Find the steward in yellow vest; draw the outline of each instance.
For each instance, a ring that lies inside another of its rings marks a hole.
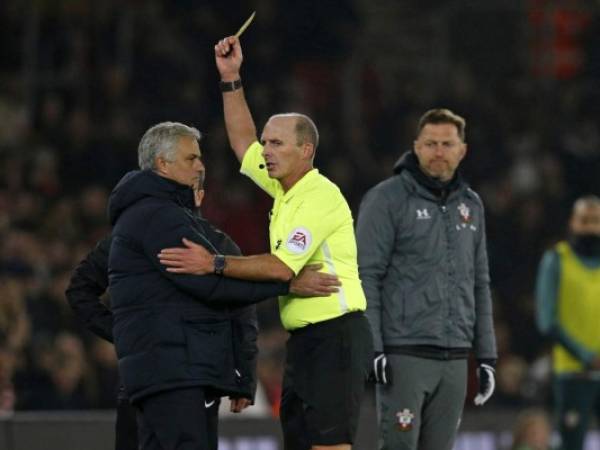
[[[597,409],[600,398],[600,197],[588,196],[580,199],[575,203],[569,224],[570,237],[545,253],[540,264],[536,286],[537,324],[541,332],[553,341],[554,396],[563,448],[570,450],[582,449],[590,414]]]

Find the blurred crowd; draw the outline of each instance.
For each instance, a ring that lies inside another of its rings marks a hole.
[[[585,193],[600,193],[600,5],[586,0],[531,0],[520,2],[443,2],[340,0],[288,2],[269,0],[219,2],[150,0],[142,1],[6,0],[0,3],[0,281],[0,416],[13,410],[113,408],[118,380],[113,346],[88,333],[71,311],[63,294],[74,267],[110,228],[106,216],[107,198],[116,182],[137,164],[137,143],[144,130],[159,121],[172,120],[196,126],[203,132],[202,149],[207,170],[205,216],[234,237],[245,253],[267,252],[267,215],[271,201],[240,175],[224,132],[213,46],[218,39],[234,32],[255,8],[258,17],[243,37],[245,89],[259,129],[272,112],[299,111],[314,117],[322,135],[315,165],[341,187],[356,215],[363,193],[390,174],[395,160],[412,145],[417,116],[437,105],[450,108],[467,118],[468,155],[462,173],[485,201],[499,353],[498,390],[490,404],[500,407],[543,405],[549,401],[548,346],[534,328],[533,289],[537,265],[544,249],[564,236],[572,200]],[[279,325],[275,301],[259,305],[261,331],[259,376],[273,411],[277,412],[286,334]]]

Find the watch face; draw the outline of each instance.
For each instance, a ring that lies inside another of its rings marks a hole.
[[[225,267],[225,262],[226,264],[225,257],[222,255],[216,255],[214,259],[214,272],[217,274],[222,274]]]

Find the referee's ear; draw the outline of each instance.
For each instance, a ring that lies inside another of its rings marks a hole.
[[[313,161],[314,159],[315,153],[315,149],[314,144],[313,144],[309,142],[306,142],[301,145],[302,149],[302,155],[303,159]]]

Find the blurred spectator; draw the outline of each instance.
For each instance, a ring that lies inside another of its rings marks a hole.
[[[552,431],[549,419],[544,411],[535,409],[530,409],[522,412],[517,418],[513,432],[513,442],[511,450],[550,450],[551,432]]]
[[[56,336],[51,362],[49,368],[49,374],[53,385],[51,389],[45,392],[46,398],[41,401],[44,409],[83,409],[91,407],[93,395],[90,379],[85,377],[89,368],[86,359],[82,341],[75,336],[64,332]]]
[[[10,416],[14,412],[16,401],[16,395],[12,380],[15,369],[15,352],[4,346],[0,346],[0,420]]]
[[[26,309],[23,284],[14,279],[0,279],[2,287],[2,302],[0,302],[0,347],[4,348],[10,351],[17,352],[22,351],[29,341],[31,325]]]
[[[271,412],[273,417],[279,417],[285,356],[285,348],[281,345],[287,338],[287,333],[282,329],[273,329],[275,330],[259,333],[258,339],[259,357],[257,369],[257,375],[260,382],[264,387],[266,396],[271,406]]]
[[[499,359],[496,369],[496,391],[494,397],[494,403],[499,406],[506,407],[519,408],[525,405],[525,399],[523,395],[523,388],[527,375],[528,366],[524,358],[516,355],[507,355],[503,358]]]
[[[20,283],[12,279],[1,279],[0,284],[3,288],[3,297],[0,303],[0,418],[10,415],[14,411],[16,402],[16,394],[13,384],[13,377],[16,370],[17,358],[28,343],[30,335],[30,324],[25,307],[23,288]]]
[[[24,395],[20,397],[18,405],[20,409],[42,410],[63,409],[85,409],[93,406],[94,390],[94,378],[90,376],[88,363],[86,358],[82,341],[74,335],[66,332],[61,332],[50,343],[46,340],[38,342],[33,352],[33,365],[35,370],[17,375],[17,387],[21,389]]]
[[[540,262],[536,287],[537,312],[536,316],[539,329],[552,343],[552,360],[555,408],[563,447],[572,450],[582,450],[590,419],[597,411],[597,405],[600,400],[600,332],[597,319],[600,314],[600,196],[584,196],[575,202],[569,222],[568,238],[547,251]]]
[[[91,363],[95,373],[97,384],[97,389],[94,407],[98,408],[114,408],[116,404],[117,393],[119,386],[118,362],[113,344],[107,341],[96,337],[91,344]]]

